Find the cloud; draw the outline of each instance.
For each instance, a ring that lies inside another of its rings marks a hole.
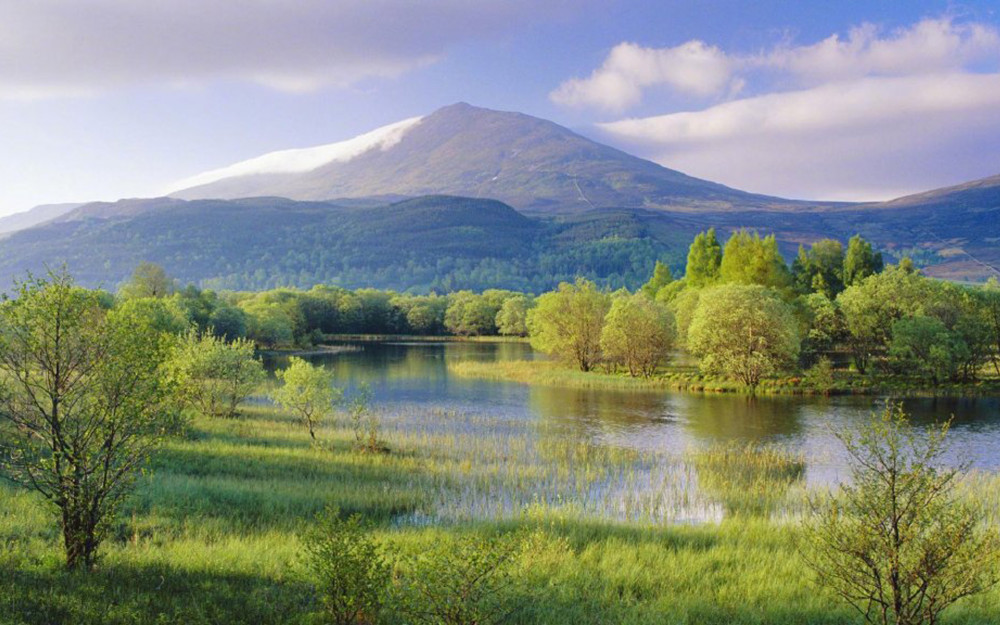
[[[133,0],[36,0],[0,3],[0,97],[29,99],[87,94],[140,84],[198,85],[213,81],[243,81],[291,92],[309,91],[328,86],[345,86],[370,77],[392,77],[439,60],[454,43],[507,32],[529,19],[543,18],[565,9],[557,2],[462,0],[359,0],[233,1],[173,0],[169,2],[137,2]]]
[[[781,43],[766,51],[754,54],[732,54],[698,40],[667,48],[646,48],[633,43],[623,43],[613,48],[602,65],[588,77],[567,80],[550,93],[550,99],[556,104],[575,107],[590,107],[620,113],[641,103],[644,90],[656,86],[664,86],[679,93],[703,97],[736,96],[747,84],[761,92],[772,82],[790,79],[797,87],[870,76],[902,76],[937,73],[960,69],[977,62],[995,62],[1000,60],[1000,34],[995,27],[975,23],[961,24],[947,17],[923,20],[911,26],[884,33],[875,25],[863,24],[851,29],[845,38],[835,34],[815,44],[797,46]]]
[[[599,124],[599,129],[609,141],[684,172],[749,190],[787,196],[845,200],[882,199],[996,173],[1000,163],[983,159],[982,154],[996,154],[1000,143],[1000,74],[945,73],[898,77],[874,77],[825,84],[802,90],[769,94],[722,103],[698,112],[685,112]]]
[[[641,102],[643,88],[663,84],[683,93],[699,96],[709,96],[720,92],[731,85],[733,61],[717,47],[709,46],[695,39],[676,47],[656,49],[643,47],[633,43],[621,43],[613,48],[602,66],[585,79],[572,79],[563,83],[550,96],[556,104],[578,107],[593,106],[612,111],[622,111]]]

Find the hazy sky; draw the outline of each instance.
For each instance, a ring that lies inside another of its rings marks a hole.
[[[837,2],[469,0],[171,0],[35,0],[0,2],[0,215],[39,204],[156,195],[176,180],[274,150],[330,143],[458,101],[501,110],[516,110],[554,120],[581,133],[688,173],[752,191],[802,198],[880,199],[1000,173],[1000,20],[996,0],[956,3],[908,1]]]

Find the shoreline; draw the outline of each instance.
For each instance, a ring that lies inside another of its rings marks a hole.
[[[730,380],[702,379],[698,373],[670,370],[648,378],[634,378],[627,375],[594,371],[584,372],[562,366],[551,361],[536,361],[519,360],[499,362],[461,362],[448,364],[449,373],[465,378],[512,382],[530,385],[581,389],[659,392],[670,391],[703,394],[735,394],[750,395],[746,387]],[[842,381],[829,390],[806,386],[800,377],[769,379],[757,388],[756,395],[793,396],[868,396],[891,395],[901,397],[1000,397],[1000,380],[993,379],[965,385],[946,385],[935,388],[918,387],[907,383],[887,381],[858,385],[851,383],[859,380]]]

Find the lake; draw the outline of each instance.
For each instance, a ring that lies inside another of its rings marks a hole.
[[[844,455],[832,431],[858,423],[879,407],[884,398],[845,396],[830,397],[770,396],[754,398],[729,394],[707,394],[661,391],[645,392],[542,387],[463,378],[449,374],[447,362],[467,360],[487,361],[531,359],[535,356],[526,343],[446,342],[397,342],[343,343],[353,351],[306,357],[333,370],[339,383],[351,391],[366,382],[373,390],[376,405],[383,411],[414,413],[429,408],[546,425],[544,432],[596,444],[681,455],[693,447],[724,441],[751,441],[777,443],[806,455],[809,481],[834,479],[844,466]],[[994,470],[1000,467],[1000,398],[911,398],[903,401],[914,422],[923,427],[953,416],[954,420],[949,436],[957,459],[968,460],[976,468]],[[269,360],[268,367],[282,366],[287,359],[281,356]]]

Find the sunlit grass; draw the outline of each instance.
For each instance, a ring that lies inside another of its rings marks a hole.
[[[796,524],[787,521],[801,508],[803,458],[777,447],[707,447],[679,457],[580,441],[538,422],[442,410],[404,409],[382,416],[382,435],[391,453],[369,454],[356,451],[345,415],[321,428],[319,445],[311,445],[307,431],[290,416],[260,401],[234,420],[194,420],[186,436],[169,443],[156,458],[113,527],[96,574],[64,573],[58,532],[50,509],[37,495],[0,482],[0,623],[303,623],[316,606],[301,557],[301,532],[328,503],[372,521],[379,539],[409,553],[451,543],[460,533],[529,526],[543,534],[538,548],[517,565],[534,593],[524,598],[526,623],[850,623],[854,616],[815,585],[795,550]],[[1000,622],[1000,590],[960,604],[945,622],[966,624]],[[996,512],[1000,496],[1000,477],[977,472],[962,480],[963,493]],[[763,499],[765,514],[742,514]],[[746,501],[729,501],[733,491],[747,491]],[[768,488],[785,489],[778,498]]]

